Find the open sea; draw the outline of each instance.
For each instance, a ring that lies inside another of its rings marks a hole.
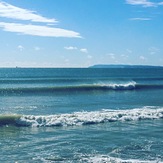
[[[163,68],[92,68],[70,69],[64,68],[60,69],[54,68],[0,68],[0,162],[5,163],[100,163],[159,163],[163,162]]]

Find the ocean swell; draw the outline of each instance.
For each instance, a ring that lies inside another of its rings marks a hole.
[[[81,92],[94,91],[130,91],[134,90],[151,89],[163,89],[163,85],[161,84],[143,84],[137,83],[134,81],[129,81],[131,82],[121,83],[110,83],[100,82],[89,84],[76,84],[72,85],[54,86],[50,86],[32,87],[23,87],[5,88],[0,88],[0,94],[5,95],[16,95],[27,94],[31,94],[36,93],[34,94],[47,93],[55,93],[59,92],[66,93],[69,91],[70,92],[76,92],[83,91]]]
[[[111,84],[105,83],[97,83],[87,84],[71,85],[55,86],[51,86],[33,87],[24,87],[6,88],[0,88],[0,94],[8,95],[9,94],[15,94],[32,93],[53,93],[58,92],[77,91],[100,91],[117,90],[131,90],[135,88],[136,86],[136,82],[129,82],[127,83],[118,84],[116,83],[109,83]]]

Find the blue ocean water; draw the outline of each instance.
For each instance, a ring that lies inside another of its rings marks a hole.
[[[154,163],[163,162],[163,68],[104,68],[106,69],[99,68],[63,69],[43,68],[0,68],[0,138],[0,162],[37,162],[49,163],[53,162],[90,163],[124,163]]]

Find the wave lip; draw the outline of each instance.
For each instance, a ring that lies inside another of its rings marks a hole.
[[[14,115],[10,114],[6,114],[4,115],[0,115],[0,126],[7,125],[17,125],[17,121],[21,118],[21,115],[12,114]]]
[[[108,122],[125,121],[134,121],[145,120],[162,119],[163,117],[163,108],[155,109],[154,109],[146,107],[140,109],[124,110],[106,110],[98,111],[86,112],[88,111],[82,112],[77,112],[70,114],[63,114],[53,115],[43,116],[25,115],[21,116],[16,122],[18,126],[26,126],[39,127],[43,126],[47,127],[56,126],[69,126],[86,125],[104,123]]]

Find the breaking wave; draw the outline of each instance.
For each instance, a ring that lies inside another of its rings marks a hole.
[[[121,121],[134,121],[145,120],[162,119],[163,117],[163,108],[158,108],[154,109],[150,107],[143,107],[143,108],[128,110],[106,110],[87,112],[88,111],[79,112],[75,112],[70,114],[66,114],[46,115],[35,116],[33,115],[1,115],[0,118],[0,125],[10,125],[23,126],[40,127],[45,126],[43,127],[62,126],[71,126],[86,125],[103,123]]]
[[[151,89],[163,89],[163,85],[161,84],[141,84],[134,82],[136,81],[130,81],[132,82],[120,83],[106,83],[101,82],[89,84],[70,85],[56,86],[50,86],[32,87],[28,87],[30,86],[24,87],[5,88],[0,88],[0,94],[5,95],[15,94],[34,93],[46,93],[65,92],[72,91],[70,92],[83,91],[107,91],[111,90],[116,91],[125,91],[132,90]]]
[[[112,157],[105,155],[94,155],[96,156],[91,156],[87,158],[84,158],[81,160],[87,163],[163,163],[163,162],[158,159],[159,160],[147,160],[131,159],[124,159]]]
[[[31,93],[50,93],[59,92],[76,91],[98,91],[119,90],[128,90],[139,89],[144,87],[145,89],[145,86],[141,85],[138,85],[136,82],[132,81],[134,82],[122,83],[118,83],[120,84],[114,83],[100,83],[86,84],[72,85],[58,86],[40,87],[23,87],[5,88],[0,88],[0,94],[14,94]],[[146,87],[150,87],[149,85]]]

